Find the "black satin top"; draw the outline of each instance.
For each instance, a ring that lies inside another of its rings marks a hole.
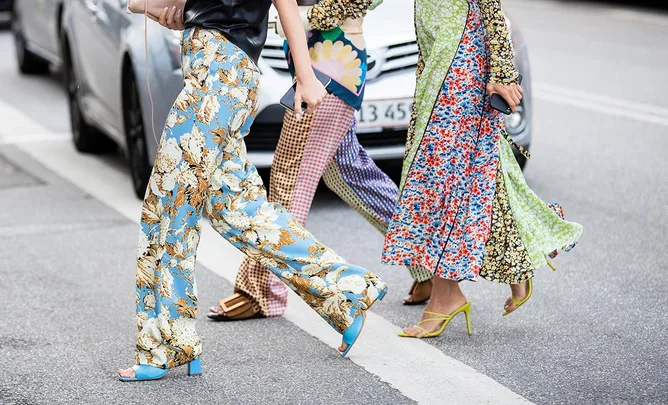
[[[231,42],[243,50],[256,64],[266,40],[268,24],[268,14],[271,4],[271,0],[187,0],[185,7],[184,20],[185,27],[199,27],[213,29],[219,31]]]

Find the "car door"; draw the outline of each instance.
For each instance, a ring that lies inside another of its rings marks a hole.
[[[121,33],[129,21],[124,12],[122,0],[71,0],[79,4],[75,11],[76,36],[78,47],[78,58],[80,62],[82,78],[86,87],[82,103],[98,126],[111,136],[122,141],[123,125],[120,116],[120,84],[122,56],[121,47]]]
[[[123,55],[122,36],[130,22],[129,17],[125,10],[126,0],[98,0],[98,17],[96,27],[99,33],[102,53],[100,59],[101,66],[94,73],[94,77],[97,84],[99,101],[103,108],[104,113],[103,120],[118,133],[110,134],[117,137],[124,142],[124,127],[122,117],[122,83],[121,85]]]
[[[58,55],[57,28],[57,8],[60,3],[60,0],[15,0],[19,3],[23,34],[27,40],[42,53],[46,53],[50,55]]]

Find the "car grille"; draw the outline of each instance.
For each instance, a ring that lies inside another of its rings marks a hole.
[[[367,64],[367,78],[370,80],[378,78],[385,74],[416,68],[418,59],[418,47],[416,41],[412,41],[404,43],[397,44],[377,50],[373,50],[369,52]]]
[[[281,129],[281,125],[275,124],[265,124],[255,123],[252,127],[250,133],[245,139],[246,147],[249,152],[271,151],[272,152],[276,150]],[[357,133],[358,138],[363,147],[367,148],[397,146],[404,146],[406,142],[406,130],[398,130],[396,131],[388,131],[380,133]]]
[[[415,69],[418,61],[418,47],[416,41],[410,41],[375,50],[370,50],[367,59],[367,77],[369,81],[390,73],[410,69]],[[263,49],[261,55],[264,61],[274,69],[280,72],[289,72],[282,45],[266,45]]]
[[[282,45],[265,45],[261,53],[261,56],[265,62],[266,62],[274,69],[283,72],[288,72],[288,67],[284,51]]]

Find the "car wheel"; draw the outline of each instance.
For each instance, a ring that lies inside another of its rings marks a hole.
[[[27,49],[25,39],[21,29],[20,16],[15,6],[12,15],[11,27],[15,42],[15,48],[18,67],[20,72],[24,74],[44,74],[49,72],[49,63],[32,52]]]
[[[85,153],[92,153],[97,154],[115,151],[116,146],[113,142],[98,130],[85,122],[80,103],[80,89],[71,56],[71,52],[67,41],[63,40],[64,73],[70,114],[70,119],[73,143],[78,151]]]
[[[137,84],[133,74],[129,73],[124,89],[124,121],[130,169],[134,192],[138,198],[143,198],[147,188],[152,168],[149,163],[147,147],[146,134]]]

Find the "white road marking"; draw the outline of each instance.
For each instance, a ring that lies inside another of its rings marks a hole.
[[[638,102],[571,89],[537,82],[533,86],[533,97],[542,100],[566,105],[607,114],[645,122],[663,126],[668,126],[668,109]]]
[[[398,390],[405,396],[422,404],[482,404],[507,405],[529,404],[530,402],[489,377],[450,357],[426,342],[412,339],[403,339],[396,336],[400,328],[380,316],[370,313],[362,335],[350,354],[350,360],[372,373]],[[95,157],[77,153],[70,142],[60,141],[16,145],[18,147],[58,175],[64,178],[135,223],[139,223],[141,204],[133,195],[129,178],[126,174]],[[203,233],[198,251],[198,262],[233,283],[243,255],[219,236],[207,223],[203,228]],[[334,348],[340,344],[340,336],[322,321],[323,320],[291,291],[285,318],[313,336]],[[12,120],[31,120],[20,113],[15,113]],[[447,376],[434,384],[427,376]],[[0,116],[6,105],[0,100]],[[220,297],[209,297],[209,301],[213,302]],[[41,127],[42,134],[49,132]],[[128,300],[132,296],[128,290]]]
[[[49,134],[30,134],[16,135],[4,136],[0,135],[0,145],[20,144],[25,143],[31,143],[49,141],[60,141],[67,140],[71,139],[71,133],[51,133]]]
[[[39,142],[51,140],[56,140],[69,139],[72,135],[68,133],[55,133],[36,122],[28,117],[20,110],[7,103],[0,103],[0,121],[3,125],[0,125],[0,145]]]

